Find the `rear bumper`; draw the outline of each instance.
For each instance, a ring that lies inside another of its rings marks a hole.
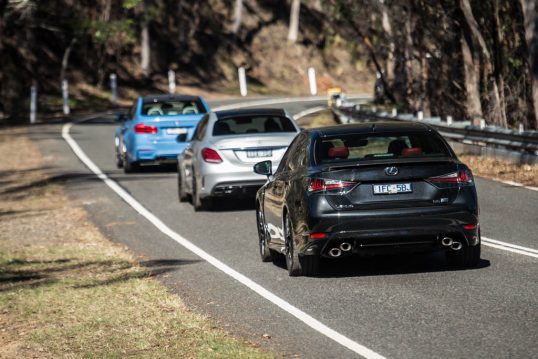
[[[185,142],[156,142],[140,137],[134,137],[135,139],[130,149],[128,148],[130,162],[138,162],[142,164],[156,164],[177,163],[177,156],[183,152],[188,144]]]
[[[204,164],[200,170],[199,174],[201,182],[200,197],[219,196],[255,196],[257,190],[267,182],[267,177],[254,173],[251,166],[232,166],[225,164]]]
[[[444,237],[448,237],[467,246],[473,246],[479,244],[479,238],[478,215],[468,211],[448,208],[436,208],[430,213],[420,209],[413,215],[411,211],[395,214],[387,214],[375,213],[355,215],[319,217],[312,219],[311,233],[326,233],[326,237],[322,239],[311,240],[308,234],[303,235],[303,242],[299,249],[304,254],[318,254],[326,257],[331,248],[338,247],[343,243],[351,243],[351,250],[343,254],[374,254],[441,250],[450,248],[442,245],[441,241]],[[471,230],[466,230],[463,226],[468,224],[477,224],[477,227]]]

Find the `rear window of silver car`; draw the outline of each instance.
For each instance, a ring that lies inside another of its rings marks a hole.
[[[202,114],[206,112],[204,107],[200,101],[196,101],[168,100],[158,100],[157,99],[150,101],[144,101],[142,108],[142,115],[151,116],[181,115],[193,115]]]
[[[213,128],[213,136],[220,136],[244,134],[273,133],[294,132],[298,131],[289,118],[278,116],[241,116],[239,117],[232,117],[220,119],[216,122]]]
[[[430,133],[419,132],[421,133],[360,135],[354,134],[345,135],[327,138],[321,138],[316,142],[315,149],[316,159],[318,163],[327,163],[348,161],[388,159],[396,158],[417,157],[449,157],[450,153],[447,147],[441,139]]]

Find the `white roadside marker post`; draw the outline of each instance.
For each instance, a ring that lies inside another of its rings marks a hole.
[[[36,122],[37,106],[37,88],[35,85],[31,87],[30,107],[30,123],[33,124]]]
[[[523,123],[520,123],[519,126],[518,131],[520,134],[524,132],[524,127]]]
[[[241,96],[245,97],[248,93],[247,91],[247,87],[246,72],[244,67],[239,67],[238,72],[239,84],[240,88],[240,92]]]
[[[484,129],[486,126],[486,124],[485,119],[480,119],[480,129]]]
[[[450,126],[453,124],[453,120],[452,116],[447,116],[447,125]]]
[[[169,91],[170,94],[174,94],[176,90],[176,76],[175,71],[174,71],[170,69],[168,72]]]
[[[63,107],[63,111],[64,115],[70,115],[69,96],[68,81],[64,79],[63,81],[62,79],[62,89]]]
[[[316,73],[314,68],[313,67],[309,67],[308,70],[308,74],[310,90],[311,95],[313,96],[317,95],[317,90]]]
[[[417,114],[417,118],[420,122],[421,121],[425,118],[424,117],[423,111],[418,111]]]
[[[110,81],[111,97],[111,101],[113,105],[116,105],[117,103],[117,78],[116,74],[112,73],[111,75],[110,73]]]
[[[392,117],[397,117],[397,110],[398,109],[394,108],[392,110]]]

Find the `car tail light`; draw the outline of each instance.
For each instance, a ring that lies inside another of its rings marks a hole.
[[[311,239],[323,239],[327,237],[327,233],[319,232],[317,233],[311,233],[310,236]]]
[[[308,192],[313,192],[334,191],[332,190],[340,191],[356,186],[357,182],[344,181],[331,179],[315,178],[311,178],[308,187]]]
[[[157,127],[148,125],[141,123],[134,125],[134,130],[136,134],[156,134],[157,132]]]
[[[467,224],[462,227],[466,230],[473,230],[477,228],[477,224]]]
[[[214,150],[209,148],[204,148],[201,150],[201,154],[204,161],[210,163],[219,163],[223,162],[222,158],[220,156],[217,151]]]
[[[470,171],[466,170],[461,171],[452,173],[441,176],[434,177],[428,178],[428,181],[434,183],[460,184],[464,185],[468,185],[473,184],[473,177]]]

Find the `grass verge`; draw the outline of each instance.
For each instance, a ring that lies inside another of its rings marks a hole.
[[[1,199],[0,206],[0,358],[40,357],[129,357],[160,358],[261,358],[272,357],[245,341],[230,337],[227,333],[217,328],[206,318],[190,311],[177,296],[173,295],[153,277],[174,269],[173,262],[136,262],[124,248],[109,242],[95,226],[87,220],[86,212],[68,199],[60,185],[52,183],[42,171],[40,154],[21,128],[0,131],[0,150],[9,161],[0,162]]]

